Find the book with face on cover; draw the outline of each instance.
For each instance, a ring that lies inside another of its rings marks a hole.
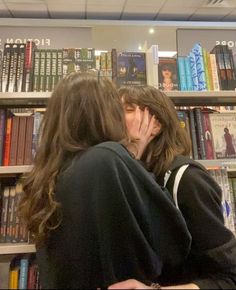
[[[229,158],[236,158],[236,113],[214,113],[209,115],[210,119],[211,128],[212,136],[214,147],[215,155],[216,159]]]
[[[159,85],[159,89],[165,91],[179,90],[177,71],[177,62],[175,58],[161,58],[160,56],[159,60],[158,71]]]

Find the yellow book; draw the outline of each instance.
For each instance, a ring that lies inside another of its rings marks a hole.
[[[18,289],[19,272],[19,268],[15,268],[11,270],[10,269],[9,282],[9,289]]]

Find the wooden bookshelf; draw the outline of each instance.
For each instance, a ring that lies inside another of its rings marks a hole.
[[[51,94],[50,92],[23,92],[7,93],[9,92],[3,93],[1,91],[0,96],[0,106],[11,107],[45,107],[49,98],[50,98]]]
[[[169,96],[175,104],[176,105],[194,106],[195,105],[214,106],[225,105],[229,106],[232,105],[236,105],[236,91],[206,91],[202,92],[198,91],[168,91],[170,92],[165,92],[167,96]]]
[[[28,172],[30,172],[32,169],[33,168],[32,165],[25,165],[21,166],[0,166],[0,175],[5,174],[20,174]]]
[[[15,254],[28,253],[32,253],[36,252],[36,249],[34,244],[16,244],[18,243],[14,244],[6,243],[7,244],[1,243],[0,244],[0,255],[4,254],[6,255]]]
[[[228,171],[236,171],[236,159],[219,159],[215,160],[195,160],[200,163],[205,167],[207,168],[216,167],[226,167]]]
[[[167,96],[169,96],[176,105],[184,105],[188,106],[197,105],[207,105],[211,106],[228,105],[226,106],[232,105],[236,105],[236,91],[206,91],[202,92],[198,91],[168,91],[170,92],[165,92]],[[9,92],[4,93],[0,92],[0,106],[12,107],[14,106],[18,107],[27,106],[27,107],[34,106],[32,107],[39,106],[41,107],[46,105],[48,100],[51,96],[51,92],[23,92],[7,93]]]

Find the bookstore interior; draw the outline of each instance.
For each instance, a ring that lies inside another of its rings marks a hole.
[[[93,71],[101,78],[108,78],[118,86],[131,86],[150,85],[165,92],[174,103],[181,127],[185,129],[192,143],[191,157],[201,163],[210,173],[222,189],[222,208],[225,226],[236,235],[236,0],[87,0],[82,1],[62,0],[0,0],[0,189],[0,289],[40,289],[40,280],[38,268],[35,258],[35,246],[30,239],[30,235],[17,211],[22,192],[21,176],[26,174],[32,170],[38,142],[40,138],[39,129],[51,93],[60,79],[74,71]]]

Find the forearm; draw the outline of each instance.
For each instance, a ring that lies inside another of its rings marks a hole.
[[[190,283],[188,284],[181,285],[169,286],[161,287],[161,289],[200,289],[196,284]]]

